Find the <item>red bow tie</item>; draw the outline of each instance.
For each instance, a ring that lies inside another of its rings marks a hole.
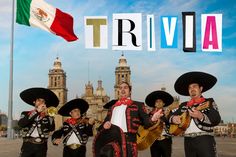
[[[74,125],[77,123],[77,119],[73,118],[69,118],[65,121],[69,124]]]
[[[124,98],[122,98],[116,102],[115,105],[115,106],[119,106],[123,104],[124,105],[131,105],[132,104],[132,100],[130,99]]]
[[[204,102],[205,100],[205,98],[203,97],[202,97],[195,99],[190,99],[192,100],[188,101],[187,106],[190,107],[196,104],[200,104]]]
[[[40,112],[39,114],[40,118],[42,118],[46,116],[46,113],[44,112]],[[32,110],[28,112],[28,115],[30,115],[37,110]]]

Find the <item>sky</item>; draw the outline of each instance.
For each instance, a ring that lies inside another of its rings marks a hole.
[[[112,51],[112,14],[117,13],[142,13],[143,37],[143,51],[124,51],[124,55],[131,69],[131,80],[133,88],[132,94],[132,98],[136,100],[143,101],[150,92],[157,90],[164,86],[169,93],[174,96],[179,96],[174,89],[174,84],[177,78],[184,73],[191,71],[201,71],[209,73],[217,77],[217,83],[212,89],[204,93],[204,97],[213,97],[218,106],[222,119],[226,122],[236,122],[235,106],[236,102],[236,48],[235,44],[236,36],[236,17],[235,13],[236,5],[236,1],[232,0],[225,0],[224,2],[216,0],[201,1],[195,0],[120,0],[44,0],[48,3],[59,9],[72,15],[74,19],[74,32],[80,39],[74,42],[67,42],[62,38],[39,29],[14,23],[14,48],[13,59],[14,63],[13,78],[13,118],[19,118],[20,113],[25,110],[30,110],[32,107],[24,103],[19,97],[19,93],[27,88],[36,87],[48,87],[48,70],[53,68],[53,63],[58,55],[62,63],[62,67],[66,73],[67,77],[68,100],[74,99],[76,95],[82,95],[85,90],[85,84],[90,81],[96,90],[98,79],[103,80],[103,86],[109,96],[114,99],[115,68],[122,53],[122,51]],[[0,110],[4,113],[8,114],[9,81],[11,33],[12,1],[6,0],[1,0],[0,5]],[[223,14],[222,37],[222,52],[203,52],[201,49],[201,14],[212,14],[210,13]],[[108,49],[85,49],[84,20],[84,16],[108,16]],[[197,53],[187,53],[183,52],[182,41],[182,12],[191,11],[196,12]],[[160,17],[168,15],[178,16],[178,48],[169,49],[164,49],[160,47]],[[146,22],[145,18],[147,14],[154,14],[155,18],[156,44],[156,51],[152,52],[148,52],[146,46]],[[180,102],[190,99],[188,97],[180,96]]]

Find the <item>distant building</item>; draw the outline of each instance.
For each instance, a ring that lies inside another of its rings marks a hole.
[[[7,135],[7,121],[8,119],[6,114],[2,113],[0,113],[0,137],[6,137]]]
[[[217,136],[224,136],[228,135],[229,129],[228,125],[223,123],[222,121],[220,124],[214,127],[214,134]]]
[[[236,123],[229,123],[227,124],[228,128],[228,135],[231,137],[236,137]]]
[[[6,114],[2,113],[0,113],[0,125],[4,125],[7,126],[7,121],[8,119]]]

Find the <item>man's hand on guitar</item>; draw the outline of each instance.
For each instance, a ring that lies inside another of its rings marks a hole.
[[[156,121],[159,119],[161,118],[159,117],[162,117],[164,115],[162,110],[158,110],[158,111],[154,113],[151,119],[151,120],[155,122]]]
[[[196,108],[191,108],[193,109],[188,109],[189,115],[194,118],[196,118],[201,121],[203,120],[204,116],[200,111],[195,109]]]
[[[172,119],[172,123],[176,124],[180,124],[181,123],[181,119],[180,116],[173,116]]]

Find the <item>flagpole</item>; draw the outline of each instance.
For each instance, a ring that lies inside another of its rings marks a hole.
[[[15,0],[12,0],[12,15],[11,32],[11,39],[10,56],[10,69],[9,86],[9,91],[8,108],[8,117],[7,134],[7,138],[9,139],[13,139],[13,134],[12,121],[12,117],[13,95],[13,56],[14,40],[14,16],[15,4]]]

